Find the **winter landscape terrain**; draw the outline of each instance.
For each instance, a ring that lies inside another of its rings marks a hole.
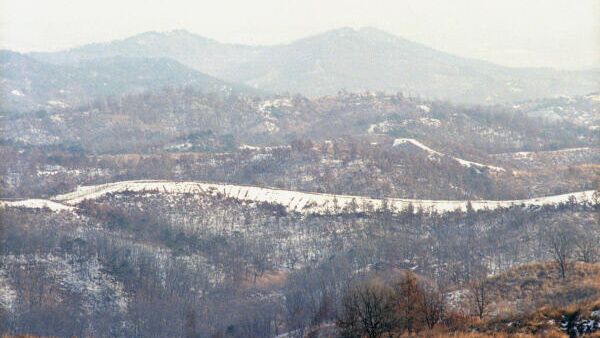
[[[573,336],[600,334],[600,78],[599,70],[557,70],[546,68],[514,68],[449,54],[374,28],[341,28],[282,44],[254,45],[224,43],[182,30],[143,33],[122,39],[52,52],[0,51],[0,336],[107,337],[436,337]]]

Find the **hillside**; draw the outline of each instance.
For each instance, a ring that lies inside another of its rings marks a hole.
[[[171,59],[139,57],[125,57],[97,58],[70,65],[55,65],[42,62],[25,55],[8,51],[0,51],[1,82],[0,93],[2,100],[1,108],[7,111],[27,111],[71,107],[91,102],[96,99],[161,89],[165,87],[191,87],[201,91],[228,94],[235,91],[251,94],[256,92],[243,86],[232,85],[184,66]]]
[[[523,265],[489,278],[484,283],[489,299],[486,300],[485,319],[474,325],[477,331],[490,334],[501,331],[510,334],[555,335],[571,333],[567,331],[575,328],[581,333],[589,333],[600,331],[600,327],[597,323],[600,318],[600,268],[599,264],[579,263],[573,263],[569,268],[566,279],[561,279],[558,267],[553,262],[544,262]],[[471,291],[465,290],[461,290],[451,293],[454,300],[462,300],[462,311],[471,311],[467,295]]]
[[[40,60],[61,64],[73,64],[82,60],[117,56],[170,58],[204,73],[233,82],[276,93],[289,92],[312,96],[334,94],[343,89],[350,91],[386,91],[392,93],[400,91],[412,95],[419,95],[432,99],[443,99],[455,102],[478,103],[496,103],[562,95],[586,94],[598,89],[598,73],[594,71],[587,72],[559,71],[547,69],[520,69],[504,67],[481,61],[454,56],[373,28],[354,29],[342,28],[301,39],[287,44],[267,46],[252,46],[221,43],[181,30],[164,33],[148,32],[113,42],[93,44],[55,53],[35,53],[30,55]]]
[[[600,338],[600,47],[597,17],[600,0],[564,1],[214,1],[70,1],[0,0],[0,338],[84,337],[141,338]]]
[[[81,107],[54,108],[50,111],[31,114],[0,114],[1,155],[10,159],[0,166],[5,174],[0,186],[2,197],[46,197],[74,190],[78,186],[130,180],[146,180],[203,181],[279,188],[287,190],[360,196],[436,200],[502,200],[521,199],[595,189],[599,170],[600,152],[597,146],[600,134],[579,124],[580,119],[556,121],[524,116],[518,111],[509,107],[468,108],[440,102],[411,99],[402,96],[365,93],[310,99],[302,96],[257,98],[237,94],[217,96],[190,89],[168,89],[98,101]],[[593,117],[588,117],[585,124],[593,123]]]
[[[374,211],[366,214],[310,215],[286,212],[276,204],[244,201],[218,194],[170,193],[149,190],[107,193],[79,203],[76,209],[56,211],[14,204],[0,209],[0,324],[15,332],[61,336],[87,336],[93,333],[112,332],[119,336],[179,336],[185,333],[185,318],[199,318],[194,331],[208,336],[233,331],[232,336],[276,336],[283,332],[309,329],[335,320],[348,280],[359,281],[385,270],[410,270],[449,286],[462,287],[483,270],[498,275],[498,289],[520,279],[509,270],[523,263],[552,260],[545,237],[535,234],[552,232],[558,226],[571,232],[577,243],[598,235],[597,205],[566,204],[544,208],[515,206],[504,209],[475,212],[453,212],[435,215]],[[564,299],[554,281],[556,271],[548,270],[550,279],[540,291],[555,287],[557,300]],[[269,325],[246,327],[247,323],[265,319]],[[572,274],[579,281],[593,281],[593,276]],[[521,289],[515,286],[507,295],[512,296]],[[172,325],[154,325],[161,322],[176,323]],[[586,290],[585,285],[572,290]]]

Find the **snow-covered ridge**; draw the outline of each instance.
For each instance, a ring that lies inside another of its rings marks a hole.
[[[429,158],[442,157],[446,156],[454,160],[464,167],[475,167],[488,169],[492,171],[499,172],[503,172],[506,170],[500,167],[469,161],[448,155],[439,152],[430,148],[418,141],[414,139],[404,138],[394,139],[393,147],[404,144],[412,144],[417,147],[429,153]]]
[[[575,152],[598,151],[600,151],[600,148],[580,147],[574,148],[569,148],[554,150],[532,151],[511,152],[507,153],[501,153],[491,155],[493,156],[512,156],[516,158],[520,158],[532,156],[540,154],[557,154]]]
[[[381,209],[384,204],[397,211],[403,211],[411,205],[416,210],[420,208],[426,211],[433,211],[441,213],[459,210],[466,210],[469,203],[474,210],[495,209],[521,205],[526,207],[556,205],[574,200],[575,202],[589,204],[593,203],[595,190],[586,191],[521,200],[506,200],[502,201],[482,200],[467,201],[463,200],[426,200],[393,198],[387,199],[377,199],[360,196],[340,195],[304,192],[262,187],[200,182],[184,182],[153,180],[138,180],[79,187],[76,191],[56,196],[52,200],[68,205],[73,206],[87,199],[97,199],[109,193],[138,192],[154,192],[168,194],[199,194],[225,197],[247,202],[261,202],[282,205],[289,211],[319,214],[333,212],[357,212]]]
[[[34,209],[42,209],[47,208],[53,211],[69,211],[74,209],[73,207],[55,202],[50,200],[42,199],[26,199],[22,200],[16,200],[12,201],[4,200],[0,200],[0,208],[7,207],[21,208]]]

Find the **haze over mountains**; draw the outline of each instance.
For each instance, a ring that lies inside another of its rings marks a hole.
[[[508,337],[516,334],[558,337],[600,333],[600,101],[598,72],[510,68],[450,55],[369,27],[358,30],[343,28],[282,45],[250,46],[221,43],[183,31],[143,33],[126,39],[53,53],[0,52],[0,336],[14,337],[276,337]],[[386,322],[378,333],[364,327],[364,313],[372,305]]]
[[[336,94],[339,90],[358,91],[365,90],[395,92],[399,91],[432,99],[441,99],[464,103],[495,103],[564,95],[586,94],[598,90],[600,75],[599,71],[565,71],[537,68],[513,68],[500,66],[479,60],[457,57],[387,33],[374,28],[342,28],[295,41],[289,44],[265,46],[254,46],[222,43],[181,30],[163,33],[147,32],[121,40],[87,45],[65,51],[50,53],[31,53],[31,57],[43,62],[64,65],[75,65],[85,61],[117,57],[144,58],[169,58],[195,70],[223,80],[256,88],[266,92],[277,93],[287,92],[313,96]]]
[[[176,87],[191,86],[206,92],[227,92],[236,91],[254,95],[257,91],[242,85],[234,85],[189,68],[174,60],[166,58],[124,57],[119,56],[84,60],[75,64],[47,64],[29,56],[9,51],[0,51],[0,63],[2,67],[0,90],[2,101],[1,106],[8,110],[24,111],[56,106],[65,107],[84,103],[99,97],[114,96],[130,93],[157,90],[166,87]]]

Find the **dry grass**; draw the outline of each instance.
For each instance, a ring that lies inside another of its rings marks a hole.
[[[537,335],[525,334],[511,334],[499,332],[493,333],[489,333],[459,332],[451,333],[445,332],[447,333],[433,333],[430,335],[424,335],[425,337],[438,338],[446,337],[455,338],[491,338],[520,337],[524,338],[529,337],[538,337]],[[556,334],[552,333],[547,334],[549,335],[544,335],[544,337],[551,338],[565,337],[565,335],[560,333]]]
[[[584,316],[589,315],[592,310],[600,309],[600,264],[573,263],[570,268],[565,279],[560,278],[557,266],[552,263],[536,263],[518,267],[488,280],[488,285],[492,302],[490,306],[490,314],[483,322],[476,325],[477,329],[486,332],[505,332],[509,334],[524,334],[562,337],[566,335],[557,328],[563,315],[579,311]]]
[[[518,267],[507,272],[489,279],[487,283],[492,301],[495,308],[491,309],[497,315],[528,312],[545,306],[557,308],[564,307],[592,299],[600,299],[600,264],[572,263],[565,279],[560,278],[558,267],[553,263],[535,263]]]

